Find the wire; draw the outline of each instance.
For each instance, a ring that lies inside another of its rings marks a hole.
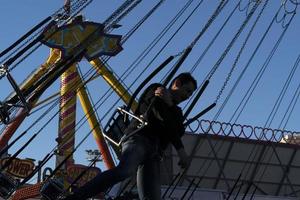
[[[288,27],[288,25],[285,30],[282,33],[277,42],[274,46],[272,50],[265,63],[264,64],[265,67],[267,62],[268,63],[269,62],[271,57],[272,57],[273,54],[274,56],[275,51],[278,47],[278,46],[282,39],[285,34]],[[251,155],[254,151],[255,153],[255,150],[257,146],[258,145],[254,145],[254,146],[251,151]],[[249,174],[250,167],[249,167],[248,171],[245,172],[245,174]],[[241,173],[243,173],[244,168],[246,164],[245,164]],[[250,158],[249,156],[247,160],[250,160]],[[260,162],[261,158],[260,157],[259,161],[256,162]],[[250,187],[249,189],[249,185],[247,190],[249,191]],[[262,131],[261,135],[261,137],[263,133]]]
[[[73,16],[74,17],[76,15],[89,4],[93,1],[91,0],[77,0],[73,5],[71,8],[72,9],[71,12],[74,13]],[[2,60],[1,59],[0,64],[2,64],[6,61],[18,51],[35,38],[39,36],[42,31],[44,31],[44,29],[42,27],[41,30],[40,30],[31,37],[24,42],[23,44],[18,47],[11,53]],[[58,23],[60,19],[60,21],[64,21],[63,24],[65,24],[71,20],[72,18],[72,17],[71,17],[65,21],[63,20],[62,16],[64,16],[66,12],[64,9],[64,7],[61,7],[60,9],[55,12],[52,16],[53,19],[51,23],[55,21]],[[38,45],[37,49],[41,45]],[[16,66],[15,64],[14,69]]]
[[[258,5],[258,2],[251,10],[251,11],[237,33],[234,37],[230,44],[227,47],[224,53],[226,53],[228,52],[228,48],[232,48],[231,47],[233,43],[236,39],[237,37],[240,33],[243,28],[244,28],[246,24],[249,20],[253,14],[255,10]],[[267,2],[266,2],[261,12],[258,16],[257,19],[249,33],[248,36],[245,41],[235,61],[235,65],[236,64],[238,59],[239,59],[241,53],[244,48],[246,43],[249,38],[256,24],[258,19],[260,18],[261,14],[263,11],[265,7]],[[217,62],[217,63],[221,64],[220,63],[226,54],[225,55],[223,54]],[[232,72],[235,66],[234,64],[230,72]],[[217,113],[214,118],[215,120],[218,116],[218,113]],[[208,165],[207,169],[208,169],[212,162]],[[212,151],[214,147],[211,144],[212,149]],[[214,150],[214,154],[216,157],[216,153]],[[193,152],[196,152],[194,151],[193,150],[191,155],[193,155]],[[204,164],[203,164],[201,168],[205,167],[204,166]],[[223,86],[224,88],[224,85],[226,86],[226,81],[225,83]],[[222,175],[224,175],[223,172]],[[228,76],[227,79],[228,81]],[[195,146],[197,146],[196,144]],[[208,138],[209,140],[209,137]],[[222,144],[221,145],[222,147]]]
[[[55,115],[54,114],[54,116],[55,116]],[[47,124],[48,124],[48,123],[47,122]],[[54,150],[53,151],[54,153]]]

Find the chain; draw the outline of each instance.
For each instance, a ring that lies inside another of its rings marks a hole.
[[[299,5],[300,3],[300,1],[298,0],[289,0],[292,4]]]
[[[256,3],[254,7],[252,9],[250,13],[247,17],[238,31],[235,35],[234,37],[221,56],[218,60],[217,62],[212,69],[209,75],[208,76],[208,80],[210,80],[223,60],[227,54],[230,50],[234,43],[237,39],[240,34],[250,19],[251,17],[258,5],[258,3]]]
[[[227,47],[223,54],[222,54],[220,58],[215,65],[211,73],[208,78],[209,79],[210,79],[217,69],[229,51],[240,34],[246,25],[247,24],[254,13],[256,9],[260,3],[258,2],[256,2],[256,3],[251,10],[245,21],[244,21],[242,25],[235,36],[234,37],[231,42]],[[215,103],[217,103],[221,96],[230,79],[235,68],[235,66],[234,64],[230,71],[223,85],[216,98]]]
[[[180,56],[184,53],[186,49],[181,50],[183,51],[178,52],[178,53],[173,55],[174,57],[175,58]]]
[[[68,15],[65,13],[67,13],[64,7],[62,7],[53,14],[52,13],[51,17],[56,20],[64,19],[64,16]],[[74,3],[75,0],[72,0],[70,4],[71,5],[70,9],[70,13],[75,11],[74,10],[74,9],[77,5],[82,3],[82,1],[87,1],[85,0],[78,0]]]
[[[291,14],[295,13],[297,8],[299,4],[298,2],[297,4],[289,0],[290,1],[285,1],[284,4],[284,9],[286,14]],[[286,2],[292,2],[288,5],[293,5],[294,7],[289,10],[287,5],[288,3]]]
[[[160,2],[159,2],[144,16],[130,31],[125,35],[123,37],[121,44],[122,44],[127,41],[130,36],[131,38],[131,36],[145,21],[160,7],[165,0],[160,0]]]
[[[139,3],[141,3],[142,0],[139,0],[137,1],[133,4],[121,15],[109,25],[105,28],[105,32],[107,32],[108,31],[122,19],[126,16],[127,16],[129,12],[133,10]],[[117,17],[117,14],[114,14],[114,18]],[[108,23],[104,22],[104,26],[105,25]],[[123,9],[124,10],[126,7],[123,8]],[[122,12],[117,13],[119,14]],[[114,19],[109,20],[111,21]],[[127,6],[129,6],[128,4]]]
[[[84,6],[85,8],[86,5],[85,4],[90,0],[82,0],[80,1],[79,2],[79,3],[72,6],[71,5],[70,13],[73,13],[81,7]]]
[[[84,9],[91,3],[94,1],[92,0],[86,0],[85,3],[84,3],[77,8],[79,9],[76,9],[76,13],[75,11],[72,17],[69,18],[71,19],[78,15],[78,13],[79,13]]]
[[[121,13],[133,2],[135,1],[133,0],[129,0],[125,1],[115,12],[113,12],[111,16],[106,19],[103,23],[105,26],[109,24]]]
[[[74,13],[73,17],[74,16],[75,16],[93,1],[94,0],[77,0],[73,5],[71,8],[71,12],[69,13]],[[12,56],[14,55],[14,53],[18,51],[35,38],[42,32],[44,31],[42,28],[41,30],[37,32],[32,36],[29,38],[19,46],[12,52],[5,57],[5,58],[0,61],[0,64],[4,63],[4,62]],[[63,8],[61,8],[58,10],[52,15],[50,16],[54,19],[53,20],[59,21],[64,20],[64,16],[63,18],[65,12]],[[9,69],[9,71],[14,70],[12,69],[16,67],[16,64],[13,68]],[[71,16],[67,21],[68,23],[68,21],[73,18]],[[63,21],[62,25],[66,23],[67,22]],[[25,58],[21,60],[23,61]],[[2,78],[0,75],[0,79]],[[33,49],[36,50],[37,48]],[[39,44],[38,48],[40,46]],[[20,63],[19,61],[18,64]],[[72,0],[74,1],[76,0]]]
[[[56,20],[61,20],[66,18],[64,17],[68,14],[74,13],[80,8],[83,6],[86,7],[86,2],[91,1],[89,0],[72,0],[70,4],[71,5],[70,9],[70,13],[67,13],[64,7],[61,8],[52,15],[51,17]],[[89,4],[91,2],[87,3]]]
[[[193,49],[193,47],[205,32],[208,28],[218,15],[228,2],[228,0],[226,1],[227,0],[222,0],[216,10],[215,10],[213,14],[205,25],[205,26],[198,35],[193,41],[190,45],[190,47],[192,47]]]

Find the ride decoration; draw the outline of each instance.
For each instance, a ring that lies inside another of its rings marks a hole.
[[[75,20],[70,24],[65,25],[58,27],[55,25],[50,25],[43,33],[45,39],[41,40],[42,43],[49,47],[59,49],[62,53],[60,58],[64,59],[73,54],[75,49],[82,46],[86,46],[86,52],[83,56],[89,61],[90,61],[103,55],[114,56],[118,54],[122,49],[120,42],[121,40],[121,35],[117,35],[109,34],[104,33],[104,25],[99,23],[85,21],[79,20]],[[93,45],[83,45],[86,43],[90,43],[92,41]]]
[[[208,134],[222,136],[228,136],[236,138],[242,138],[256,140],[272,142],[277,142],[286,143],[290,139],[295,137],[293,136],[299,135],[299,132],[295,132],[287,130],[274,129],[263,127],[246,125],[238,124],[234,123],[234,124],[223,122],[206,120],[202,119],[203,120],[195,120],[189,127],[191,131],[200,134]]]

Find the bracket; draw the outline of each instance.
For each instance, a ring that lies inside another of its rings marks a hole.
[[[25,108],[25,112],[29,113],[30,108],[29,104],[27,102],[25,97],[14,79],[9,72],[8,68],[6,65],[2,65],[0,68],[0,77],[6,76],[11,85],[15,91],[18,98],[21,101],[22,105],[13,104],[9,104],[5,102],[0,102],[0,122],[4,122],[2,123],[7,124],[10,122],[10,116],[9,118],[10,111],[9,113],[9,108],[14,107],[21,107]]]

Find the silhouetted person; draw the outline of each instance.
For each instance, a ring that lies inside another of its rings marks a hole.
[[[162,153],[170,143],[174,146],[177,151],[179,158],[179,165],[184,168],[189,165],[188,157],[181,142],[181,138],[185,130],[183,124],[184,119],[181,108],[177,105],[190,97],[197,87],[197,81],[188,73],[182,73],[172,80],[170,88],[164,88],[162,84],[156,83],[149,86],[142,94],[135,114],[139,116],[143,114],[149,124],[140,129],[138,120],[132,120],[125,132],[129,134],[136,131],[134,135],[126,138],[122,143],[122,150],[119,164],[114,168],[103,172],[98,175],[79,189],[73,194],[64,199],[67,200],[83,200],[94,196],[99,193],[104,191],[121,181],[132,176],[137,172],[137,186],[140,200],[157,200],[161,199],[160,169],[160,162]],[[150,108],[148,111],[150,103],[154,104]]]

